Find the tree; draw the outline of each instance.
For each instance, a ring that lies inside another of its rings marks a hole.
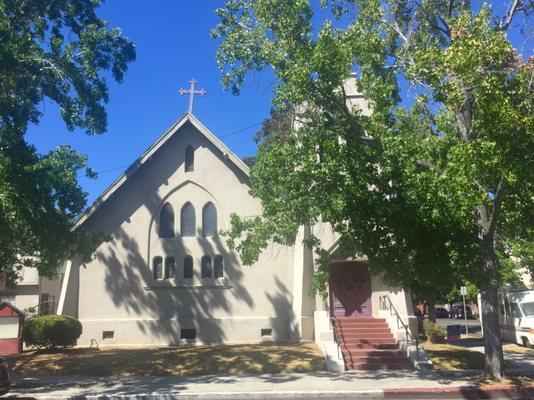
[[[451,282],[466,281],[474,283],[482,293],[486,374],[497,379],[504,373],[497,308],[497,287],[502,276],[496,253],[511,261],[515,243],[532,243],[533,215],[533,60],[515,52],[506,34],[517,14],[530,14],[533,5],[519,0],[513,1],[502,19],[497,19],[486,5],[477,13],[468,1],[433,1],[322,0],[324,20],[318,29],[309,0],[229,0],[217,12],[222,21],[211,33],[222,39],[218,53],[223,85],[237,94],[249,71],[271,67],[276,76],[275,105],[292,105],[299,128],[286,133],[285,138],[260,146],[251,177],[251,194],[263,200],[263,216],[244,220],[234,214],[228,242],[239,251],[244,263],[253,263],[269,241],[293,245],[299,225],[326,220],[340,236],[344,248],[367,255],[372,272],[384,271],[385,279],[409,287],[416,285],[424,290],[435,287],[437,292],[452,288]],[[369,104],[370,114],[348,104],[343,84],[353,71],[357,76],[357,86]],[[313,235],[307,243],[316,247],[321,265],[315,274],[312,290],[324,295],[328,272],[328,256]]]
[[[77,215],[83,211],[86,203],[86,194],[77,182],[77,173],[85,170],[89,177],[94,177],[85,157],[65,145],[47,154],[41,155],[24,138],[29,124],[38,124],[41,117],[42,102],[48,100],[57,103],[68,130],[81,127],[89,134],[100,134],[106,130],[107,120],[104,106],[109,100],[106,81],[106,74],[121,83],[128,65],[135,59],[135,46],[122,36],[118,28],[111,29],[94,12],[101,2],[93,0],[26,0],[22,1],[2,0],[0,4],[0,188],[0,265],[10,284],[14,283],[22,266],[36,267],[41,275],[51,277],[55,275],[59,263],[75,254],[81,254],[84,259],[88,258],[100,238],[95,234],[80,232],[72,229]]]

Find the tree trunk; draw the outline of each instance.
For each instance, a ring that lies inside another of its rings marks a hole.
[[[481,311],[484,339],[485,361],[485,375],[493,379],[501,379],[504,374],[504,365],[498,309],[498,300],[497,289],[495,285],[495,278],[497,274],[497,269],[495,252],[492,243],[485,243],[483,251],[483,268],[486,277],[480,286],[481,292]]]
[[[427,311],[429,320],[430,320],[435,323],[436,321],[435,301],[433,293],[427,293],[427,298],[426,296],[427,304]]]

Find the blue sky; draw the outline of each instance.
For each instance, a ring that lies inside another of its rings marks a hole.
[[[195,97],[194,115],[219,137],[252,125],[261,123],[269,114],[273,85],[272,73],[264,73],[251,78],[239,97],[223,91],[215,59],[217,42],[209,37],[209,31],[218,21],[214,11],[223,1],[153,1],[131,0],[127,2],[108,0],[97,13],[111,25],[121,27],[124,35],[136,44],[137,60],[131,64],[122,85],[109,80],[110,101],[107,106],[108,120],[108,132],[102,135],[90,136],[79,130],[68,133],[55,105],[48,103],[42,105],[43,116],[39,125],[30,127],[27,138],[42,154],[62,144],[69,144],[81,153],[87,154],[91,165],[95,171],[103,171],[95,181],[80,176],[80,182],[89,195],[89,203],[100,195],[123,171],[132,162],[188,109],[188,97],[179,95],[178,91],[182,86],[188,88],[190,78],[195,77],[198,81],[198,87],[208,90],[205,97]],[[257,148],[251,137],[259,127],[255,127],[222,140],[240,157],[254,154]]]
[[[220,81],[221,76],[216,64],[217,41],[210,38],[208,31],[218,23],[214,10],[223,4],[223,0],[194,1],[186,0],[149,1],[135,0],[124,1],[107,0],[97,13],[113,27],[117,26],[123,29],[123,34],[136,44],[137,60],[131,64],[122,85],[109,80],[110,102],[107,106],[108,120],[108,132],[98,136],[89,136],[78,130],[68,133],[56,106],[50,103],[42,104],[43,117],[39,125],[30,127],[27,140],[36,146],[39,152],[44,153],[62,144],[69,144],[80,152],[88,155],[90,164],[100,175],[95,181],[81,175],[80,183],[89,194],[88,201],[92,202],[141,154],[171,125],[188,109],[188,97],[177,94],[180,87],[189,87],[188,81],[194,76],[198,81],[198,87],[206,89],[208,94],[195,100],[194,114],[232,150],[240,157],[256,154],[256,145],[251,138],[259,127],[254,127],[228,137],[226,135],[250,126],[260,124],[269,113],[274,81],[272,73],[267,72],[250,76],[239,97],[223,91]],[[512,34],[512,40],[517,49],[527,54],[532,54],[532,42],[528,43],[515,30]],[[505,1],[494,1],[493,6],[501,15],[504,11]],[[477,9],[481,2],[475,1]]]

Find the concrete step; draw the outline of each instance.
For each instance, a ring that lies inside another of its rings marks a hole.
[[[372,362],[354,363],[346,364],[346,369],[349,370],[409,370],[414,368],[409,361],[401,361],[399,362],[389,362],[385,363],[381,362]]]
[[[368,363],[372,364],[381,363],[393,363],[408,362],[407,358],[404,354],[404,356],[382,357],[353,357],[349,356],[344,358],[346,364],[357,364]]]
[[[336,317],[331,319],[334,324],[338,323],[345,324],[355,324],[376,323],[386,323],[386,320],[382,318],[366,317]]]
[[[383,350],[398,349],[398,345],[396,341],[392,341],[392,343],[372,343],[342,342],[340,347],[343,347],[350,351],[363,349],[368,350]]]
[[[351,333],[358,334],[379,333],[387,334],[391,334],[391,330],[387,327],[367,327],[369,326],[361,327],[346,327],[344,326],[339,329],[340,333],[345,334]]]
[[[362,357],[371,357],[369,358],[378,357],[407,357],[407,354],[405,350],[395,349],[376,349],[368,348],[362,349],[358,348],[354,349],[349,349],[345,347],[340,348],[344,355],[350,356],[355,358]]]
[[[393,334],[389,333],[374,333],[370,332],[366,333],[343,332],[339,332],[338,335],[339,338],[343,338],[348,339],[348,338],[361,339],[394,339]]]

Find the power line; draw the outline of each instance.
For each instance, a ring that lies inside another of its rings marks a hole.
[[[263,122],[259,123],[257,123],[231,132],[225,135],[220,137],[220,139],[222,139],[241,133],[246,131],[252,128],[257,127],[263,124]],[[100,174],[114,171],[118,170],[123,169],[129,166],[131,164],[129,164],[121,166],[96,172],[98,174]]]

